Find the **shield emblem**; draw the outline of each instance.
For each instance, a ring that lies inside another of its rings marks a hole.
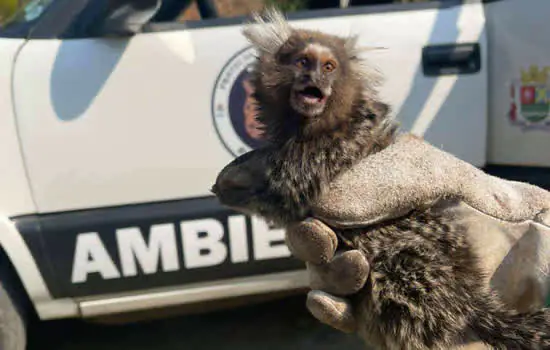
[[[521,127],[524,131],[533,130],[550,130],[550,66],[546,66],[542,68],[535,65],[531,65],[526,69],[521,69],[521,75],[516,79],[512,80],[509,86],[510,102],[510,106],[507,115],[512,125]]]
[[[532,82],[534,83],[529,83],[515,84],[516,90],[514,95],[516,96],[516,106],[520,106],[518,111],[521,117],[528,123],[540,123],[549,117],[550,113],[550,105],[548,95],[549,89],[547,84]]]

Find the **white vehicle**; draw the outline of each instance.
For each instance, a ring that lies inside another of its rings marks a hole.
[[[293,259],[284,243],[284,231],[268,227],[263,221],[224,209],[209,192],[218,171],[236,156],[262,144],[254,132],[248,106],[251,98],[246,76],[254,55],[240,31],[244,18],[210,18],[186,22],[177,20],[185,2],[152,0],[34,0],[21,6],[17,14],[0,28],[0,304],[0,349],[24,350],[26,316],[34,313],[42,320],[98,317],[142,310],[294,290],[308,286],[301,262]],[[348,7],[287,13],[294,25],[345,35],[358,32],[363,44],[388,48],[372,53],[371,60],[387,77],[382,91],[404,128],[424,137],[433,144],[496,175],[550,187],[550,125],[549,98],[550,46],[548,42],[550,4],[549,0],[453,1],[357,6],[352,0]]]

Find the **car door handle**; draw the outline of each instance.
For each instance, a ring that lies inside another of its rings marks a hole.
[[[456,74],[473,74],[479,72],[481,68],[480,45],[477,43],[465,43],[463,44],[455,44],[433,45],[424,47],[422,53],[422,63],[424,75],[429,76],[434,76]]]

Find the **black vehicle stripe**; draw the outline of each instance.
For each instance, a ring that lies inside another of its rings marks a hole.
[[[216,198],[207,197],[166,202],[134,205],[69,212],[17,217],[13,219],[34,257],[50,291],[55,298],[70,297],[80,297],[112,293],[136,291],[145,289],[171,286],[199,282],[207,282],[223,279],[297,270],[305,268],[303,263],[291,257],[276,258],[263,260],[254,260],[251,256],[248,262],[232,263],[229,258],[219,265],[204,268],[188,269],[184,268],[181,233],[179,225],[182,221],[198,219],[215,219],[223,225],[225,234],[222,240],[229,250],[228,226],[227,219],[230,215],[241,215],[219,205]],[[97,232],[117,269],[121,272],[121,264],[114,230],[127,227],[139,227],[145,240],[148,241],[149,229],[153,224],[173,224],[176,235],[178,258],[180,268],[176,271],[165,272],[160,270],[153,274],[146,275],[138,268],[137,276],[103,280],[98,274],[90,275],[87,282],[79,284],[70,283],[76,241],[78,234],[89,232]],[[252,241],[253,235],[250,218],[246,216],[248,253],[252,256],[254,252]]]

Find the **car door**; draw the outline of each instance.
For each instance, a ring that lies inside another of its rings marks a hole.
[[[243,18],[230,15],[219,18],[193,20],[189,12],[182,14],[191,20],[153,22],[142,32],[132,36],[90,35],[83,23],[97,10],[86,1],[59,1],[60,16],[50,15],[51,27],[42,26],[22,49],[15,67],[14,97],[22,146],[38,212],[32,220],[40,225],[24,225],[28,242],[35,249],[43,249],[48,263],[41,266],[55,297],[99,298],[106,293],[154,293],[152,289],[176,287],[179,292],[199,287],[207,291],[191,299],[195,300],[305,286],[301,264],[291,258],[281,230],[268,227],[261,219],[247,217],[221,208],[208,192],[218,171],[236,156],[260,145],[249,108],[252,98],[246,75],[255,55],[240,32]],[[475,2],[463,4],[454,1],[372,6],[351,6],[345,9],[306,10],[288,14],[292,24],[340,34],[361,33],[360,44],[387,47],[369,58],[387,77],[381,93],[392,105],[405,130],[411,130],[440,147],[478,166],[485,162],[486,122],[486,49],[483,4]],[[236,287],[223,293],[214,288],[221,283]],[[101,312],[122,307],[120,303],[109,303]],[[169,302],[189,302],[189,293]],[[270,283],[246,284],[269,279]]]

